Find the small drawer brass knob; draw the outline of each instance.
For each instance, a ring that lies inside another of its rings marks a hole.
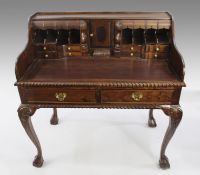
[[[69,48],[68,46],[68,50],[71,50],[70,46]]]
[[[55,95],[56,99],[60,102],[64,101],[67,96],[67,94],[65,93],[56,93]]]
[[[46,50],[48,48],[44,47],[43,46],[43,50]]]
[[[156,51],[160,51],[160,48],[158,47],[157,46]]]
[[[67,54],[70,56],[73,54],[70,52]]]
[[[45,54],[45,58],[48,58],[48,54]]]
[[[156,58],[159,56],[156,54],[153,56]]]
[[[135,54],[132,53],[129,55],[133,56]]]
[[[134,47],[131,47],[132,52],[134,49]]]
[[[139,101],[143,98],[143,94],[139,92],[134,92],[133,94],[132,92],[131,98],[135,101]]]
[[[95,35],[92,33],[91,32],[90,37],[93,37]]]

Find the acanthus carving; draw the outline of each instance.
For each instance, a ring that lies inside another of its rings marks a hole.
[[[182,111],[179,105],[162,105],[161,108],[166,115],[174,118],[178,118],[178,119],[182,117]]]
[[[33,115],[37,109],[37,106],[24,105],[20,105],[20,107],[18,109],[18,113],[21,120],[23,120],[24,123],[27,119],[29,117]]]

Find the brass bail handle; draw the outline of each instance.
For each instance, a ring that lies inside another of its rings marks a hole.
[[[143,94],[139,92],[134,92],[133,94],[132,92],[131,98],[135,101],[139,101],[143,98]]]
[[[65,93],[56,93],[55,96],[57,100],[61,102],[64,101],[67,96],[67,94]]]

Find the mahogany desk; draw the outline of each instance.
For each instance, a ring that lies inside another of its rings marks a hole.
[[[174,42],[174,25],[171,15],[166,12],[55,12],[36,13],[29,19],[29,28],[28,43],[25,49],[18,58],[16,64],[16,75],[17,81],[15,84],[18,88],[21,100],[21,104],[18,110],[20,120],[25,130],[37,149],[37,155],[32,164],[37,167],[41,167],[43,163],[43,159],[41,147],[31,122],[31,117],[38,108],[53,108],[53,115],[51,119],[51,124],[58,124],[57,108],[135,108],[150,109],[148,124],[151,127],[156,127],[156,122],[153,116],[153,109],[160,109],[168,116],[170,121],[161,148],[159,166],[164,169],[171,167],[165,152],[167,146],[182,118],[182,111],[179,105],[179,101],[181,90],[185,85],[184,80],[184,64],[182,58],[176,48]]]

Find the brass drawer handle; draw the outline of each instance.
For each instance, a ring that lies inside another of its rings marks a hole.
[[[64,101],[67,96],[67,94],[65,93],[56,93],[55,96],[57,99],[57,100],[61,102]]]
[[[131,98],[135,101],[139,101],[143,98],[143,94],[139,92],[134,92],[136,93],[132,93]]]

